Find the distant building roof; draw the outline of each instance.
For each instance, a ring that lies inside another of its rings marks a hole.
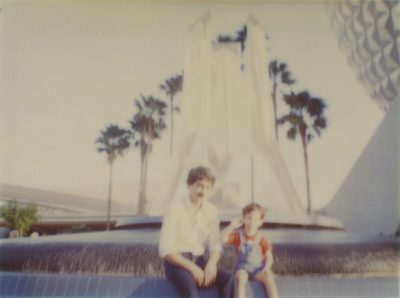
[[[57,215],[65,215],[69,217],[75,217],[101,215],[106,215],[107,201],[99,199],[85,197],[76,195],[36,189],[32,188],[0,183],[0,203],[15,198],[19,203],[26,204],[33,203],[38,204],[40,216],[44,219],[48,217],[51,218]],[[134,214],[134,208],[128,205],[115,202],[112,202],[112,215],[123,215]]]

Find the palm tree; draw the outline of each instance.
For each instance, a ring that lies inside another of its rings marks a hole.
[[[307,145],[314,137],[313,130],[319,137],[322,129],[326,128],[327,124],[327,121],[323,114],[326,106],[323,100],[319,98],[311,96],[306,90],[297,94],[291,92],[291,94],[285,94],[283,99],[290,108],[289,113],[283,116],[277,122],[281,125],[287,123],[291,126],[287,132],[287,137],[294,141],[298,133],[302,140],[305,168],[306,179],[307,199],[308,205],[307,210],[310,215],[312,208],[311,201],[310,186]]]
[[[105,152],[107,155],[107,160],[110,166],[109,171],[109,190],[108,195],[107,216],[107,220],[106,229],[109,230],[110,226],[111,199],[112,193],[112,175],[113,163],[118,153],[121,157],[124,151],[130,146],[129,139],[131,137],[131,133],[129,130],[121,129],[116,125],[110,124],[112,125],[107,126],[105,130],[100,131],[100,136],[96,139],[96,143],[101,145],[97,148],[98,152]]]
[[[165,83],[160,85],[160,87],[166,94],[169,98],[171,103],[170,108],[170,121],[171,125],[170,130],[170,155],[172,155],[173,149],[174,124],[174,113],[175,111],[179,111],[179,108],[175,107],[174,104],[174,98],[177,93],[182,91],[183,80],[183,76],[184,75],[180,74],[178,75],[170,78],[165,81]]]
[[[235,41],[238,42],[240,42],[241,46],[241,52],[244,52],[245,48],[245,46],[247,38],[247,25],[244,25],[242,29],[238,30],[236,33],[236,37]]]
[[[142,215],[146,214],[145,205],[146,207],[146,188],[147,180],[148,160],[150,152],[151,152],[154,140],[160,138],[162,130],[166,127],[164,120],[166,103],[152,96],[145,97],[141,94],[140,99],[135,99],[135,103],[134,103],[138,110],[130,122],[133,133],[139,135],[139,139],[134,142],[135,146],[140,148],[141,165],[139,197],[138,214]]]
[[[273,89],[271,95],[273,104],[274,118],[274,122],[275,132],[277,143],[279,140],[277,121],[277,90],[278,84],[282,84],[289,85],[295,83],[295,80],[291,78],[291,73],[287,69],[287,65],[276,60],[269,62],[269,76],[273,83]]]
[[[219,34],[217,37],[217,42],[224,43],[232,43],[239,42],[241,46],[241,52],[243,53],[245,49],[245,47],[247,36],[247,26],[243,24],[243,28],[236,31],[236,36],[224,35]]]

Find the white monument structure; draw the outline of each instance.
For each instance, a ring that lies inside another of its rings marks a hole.
[[[265,31],[250,17],[247,23],[247,37],[245,51],[241,52],[240,43],[211,42],[213,38],[209,31],[209,18],[205,18],[195,24],[188,35],[184,71],[183,100],[179,120],[176,131],[176,144],[165,186],[159,189],[165,205],[172,201],[182,199],[187,192],[186,179],[188,171],[193,167],[201,165],[211,167],[217,178],[213,201],[223,210],[233,209],[239,213],[243,206],[252,201],[258,202],[267,208],[269,218],[285,219],[305,221],[309,222],[309,218],[301,204],[275,140],[272,104],[267,75],[268,64],[266,46]]]

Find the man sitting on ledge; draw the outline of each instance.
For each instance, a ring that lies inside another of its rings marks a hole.
[[[159,252],[163,262],[166,276],[181,297],[198,297],[198,288],[204,288],[216,285],[220,297],[234,297],[234,279],[232,274],[222,269],[217,267],[222,249],[219,237],[219,219],[216,207],[208,202],[208,195],[215,182],[215,178],[209,168],[198,167],[190,170],[187,179],[188,197],[181,202],[171,205],[164,217],[161,232],[159,247]],[[209,259],[205,260],[204,253],[207,245],[209,252]]]

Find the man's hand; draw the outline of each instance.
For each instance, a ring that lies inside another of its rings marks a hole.
[[[205,272],[198,266],[194,264],[195,265],[191,268],[190,272],[193,277],[193,278],[198,286],[203,287],[204,285],[205,276]]]
[[[215,281],[217,273],[217,267],[215,263],[208,262],[204,270],[204,286],[208,287],[209,286]]]

